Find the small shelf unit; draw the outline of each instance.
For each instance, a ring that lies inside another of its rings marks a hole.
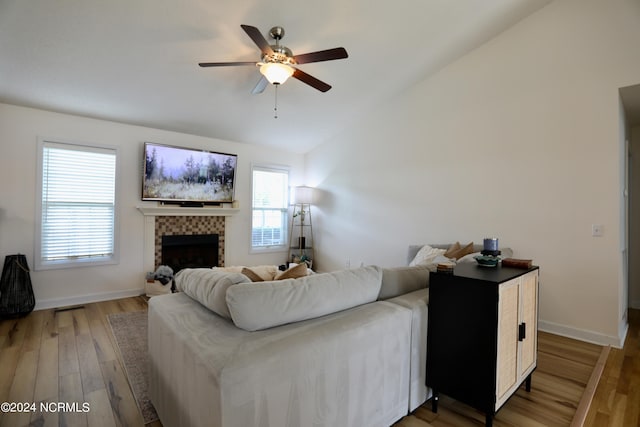
[[[310,204],[295,204],[293,208],[289,239],[289,248],[287,258],[287,263],[298,263],[305,262],[309,268],[313,268],[314,252],[314,245],[312,221]]]

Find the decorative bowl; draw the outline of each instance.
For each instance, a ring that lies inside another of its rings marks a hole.
[[[477,262],[479,266],[486,267],[496,267],[499,261],[500,261],[500,257],[496,256],[488,255],[478,255],[473,258],[477,261]]]

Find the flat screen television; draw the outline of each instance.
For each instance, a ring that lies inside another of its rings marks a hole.
[[[237,164],[237,155],[204,150],[173,146],[144,142],[144,165],[142,189],[142,200],[188,204],[212,204],[229,203],[234,200],[235,177]]]

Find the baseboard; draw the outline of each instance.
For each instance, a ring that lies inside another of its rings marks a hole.
[[[145,293],[143,288],[135,289],[121,291],[89,294],[75,297],[46,299],[44,300],[37,300],[34,310],[39,310],[72,306],[90,303],[110,300],[124,298],[141,295]]]
[[[625,340],[628,328],[628,323],[620,337],[607,335],[596,332],[571,327],[547,321],[539,320],[538,323],[538,329],[542,331],[570,338],[605,346],[609,345],[616,348],[622,348]]]

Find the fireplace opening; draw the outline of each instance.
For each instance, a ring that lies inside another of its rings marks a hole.
[[[218,266],[218,234],[202,234],[198,235],[162,235],[161,256],[162,264],[170,266],[175,273],[184,268],[208,268]]]

